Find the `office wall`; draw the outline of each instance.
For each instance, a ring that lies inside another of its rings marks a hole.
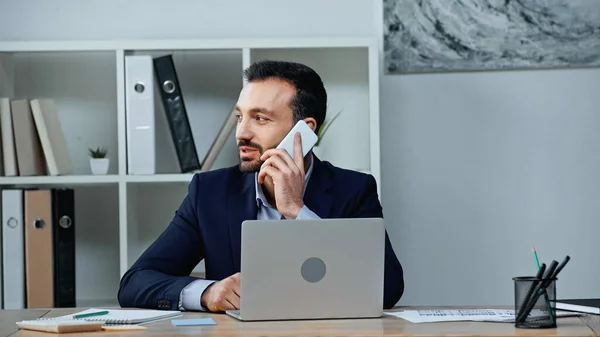
[[[434,74],[402,76],[381,76],[382,179],[385,183],[382,194],[389,231],[406,272],[406,295],[399,304],[442,305],[448,304],[483,305],[514,303],[512,277],[536,274],[531,249],[534,245],[542,262],[561,261],[568,254],[571,260],[560,276],[557,291],[559,297],[600,297],[600,270],[597,261],[600,256],[596,241],[600,234],[600,135],[597,130],[600,123],[600,69],[555,69]],[[375,34],[382,36],[382,2],[375,0]]]
[[[600,296],[597,239],[600,235],[600,119],[600,69],[580,69],[575,70],[513,71],[400,76],[384,76],[381,80],[382,173],[383,177],[382,197],[389,233],[406,272],[406,294],[399,304],[510,304],[512,300],[512,276],[535,273],[530,248],[535,245],[542,261],[560,260],[568,253],[572,258],[559,283],[559,296]],[[0,0],[0,39],[7,40],[146,38],[331,36],[380,36],[381,8],[379,1],[356,0],[254,1],[181,2],[180,8],[167,1],[70,0]]]
[[[560,262],[567,253],[573,258],[561,274],[558,292],[560,296],[600,296],[597,239],[600,235],[600,134],[597,129],[600,124],[600,70],[555,70],[387,77],[381,80],[383,149],[382,160],[383,199],[391,235],[406,270],[407,290],[405,302],[423,304],[475,304],[512,303],[511,277],[535,273],[531,247],[535,245],[540,259],[548,263],[554,258]]]
[[[374,16],[364,17],[373,12],[372,2],[367,0],[332,0],[324,1],[316,0],[294,1],[260,0],[249,1],[233,0],[208,1],[204,0],[195,1],[133,0],[124,1],[116,0],[0,0],[0,38],[6,39],[31,40],[56,39],[161,38],[268,37],[336,35],[367,36],[375,33]]]

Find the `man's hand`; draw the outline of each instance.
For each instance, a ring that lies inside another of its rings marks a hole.
[[[218,312],[228,310],[237,310],[240,306],[240,273],[235,274],[210,285],[204,292],[201,297],[201,305],[205,308],[212,312]]]
[[[303,206],[303,193],[305,177],[302,145],[300,133],[296,133],[294,140],[294,158],[290,157],[286,150],[282,149],[269,149],[260,157],[264,162],[258,176],[258,183],[263,184],[267,176],[272,179],[275,200],[278,211],[287,218],[296,218]]]

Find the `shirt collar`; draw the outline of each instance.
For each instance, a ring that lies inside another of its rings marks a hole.
[[[270,207],[272,207],[267,201],[266,197],[264,194],[263,190],[258,182],[258,173],[259,172],[255,173],[255,188],[257,204],[260,208],[261,204],[261,203]],[[314,157],[311,152],[310,157],[310,163],[307,171],[305,175],[305,177],[303,195],[306,190],[308,183],[310,177],[313,169]]]

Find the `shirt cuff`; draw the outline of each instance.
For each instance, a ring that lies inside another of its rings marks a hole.
[[[203,279],[199,279],[192,282],[185,287],[182,291],[180,296],[181,298],[181,310],[207,311],[207,309],[201,306],[201,297],[206,288],[216,281]]]
[[[301,208],[301,209],[297,217],[295,218],[298,220],[313,220],[320,219],[320,217],[313,212],[305,205]]]

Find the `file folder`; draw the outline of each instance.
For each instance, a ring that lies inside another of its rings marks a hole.
[[[52,218],[51,203],[51,190],[24,190],[24,197],[25,241],[25,259],[27,308],[52,308],[54,305],[54,275]]]
[[[54,276],[54,307],[76,307],[76,275],[75,268],[76,264],[75,237],[75,196],[74,189],[52,189],[52,213]]]
[[[152,57],[144,55],[129,55],[125,57],[126,77],[126,91],[127,142],[128,174],[155,174],[156,166],[155,116],[155,83]]]
[[[186,107],[172,55],[167,55],[158,57],[153,60],[157,83],[160,92],[161,100],[167,119],[178,158],[180,170],[184,173],[200,170],[201,166],[198,158],[193,135],[190,125]]]
[[[2,191],[2,267],[3,305],[3,309],[25,309],[25,295],[24,240],[23,203],[23,191],[19,189],[7,189]]]

